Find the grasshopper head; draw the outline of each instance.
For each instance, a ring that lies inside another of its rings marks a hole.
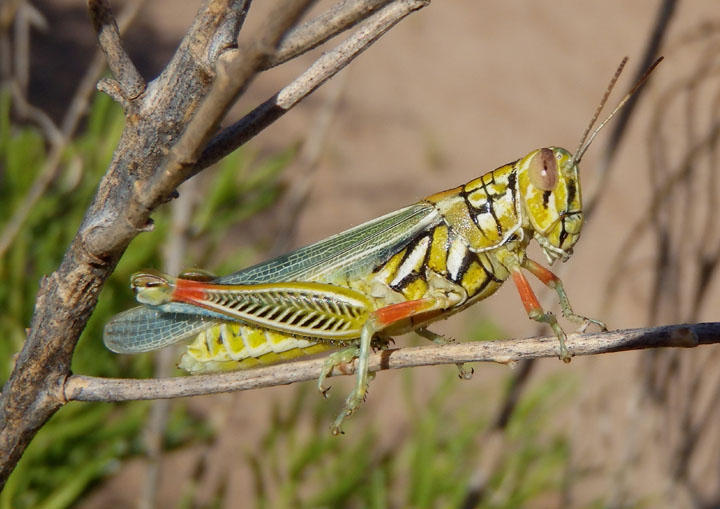
[[[562,148],[551,147],[535,150],[518,162],[518,180],[519,192],[529,226],[534,232],[534,236],[542,248],[550,263],[559,258],[564,261],[570,256],[573,247],[579,237],[583,221],[582,205],[578,169],[571,153]]]
[[[150,270],[136,273],[131,276],[130,286],[134,293],[138,302],[146,305],[157,306],[164,304],[170,301],[174,286],[169,277],[159,272]]]
[[[627,56],[621,62],[581,139],[580,143],[574,155],[561,148],[552,147],[539,149],[529,154],[518,162],[518,181],[520,197],[524,207],[526,221],[524,226],[534,230],[534,237],[541,246],[550,264],[559,258],[564,261],[570,256],[573,247],[579,237],[583,219],[578,166],[583,156],[596,136],[603,128],[640,88],[663,58],[659,58],[653,63],[608,116],[594,130],[593,128],[615,84],[627,61]]]

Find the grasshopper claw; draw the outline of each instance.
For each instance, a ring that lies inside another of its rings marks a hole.
[[[464,364],[460,363],[457,364],[458,372],[458,377],[461,379],[466,380],[470,380],[472,377],[474,373],[474,368],[470,367],[466,367]]]

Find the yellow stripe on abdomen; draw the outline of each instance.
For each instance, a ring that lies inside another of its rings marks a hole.
[[[256,366],[273,364],[325,351],[337,347],[331,342],[314,342],[303,338],[290,336],[235,323],[224,323],[207,329],[198,334],[193,342],[189,344],[186,351],[181,357],[178,367],[192,374],[245,369]]]

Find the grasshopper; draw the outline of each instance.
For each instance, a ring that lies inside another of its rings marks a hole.
[[[566,362],[572,357],[565,344],[566,335],[553,314],[543,310],[522,270],[529,272],[557,293],[563,316],[585,328],[591,323],[606,331],[605,323],[574,313],[559,277],[526,255],[527,245],[535,239],[549,262],[568,260],[584,225],[578,165],[595,136],[651,74],[659,58],[596,130],[592,129],[627,59],[620,64],[575,153],[556,147],[543,147],[457,187],[431,195],[419,202],[303,248],[219,279],[203,271],[188,271],[175,278],[150,270],[133,274],[130,285],[142,305],[115,316],[104,328],[104,343],[110,350],[120,353],[136,353],[159,349],[183,340],[190,340],[178,366],[191,373],[218,372],[274,363],[346,346],[328,356],[318,382],[318,389],[325,395],[324,382],[335,366],[357,359],[356,384],[331,428],[333,434],[341,433],[342,421],[361,405],[369,384],[368,361],[371,349],[385,347],[392,336],[412,331],[440,344],[449,340],[427,329],[428,324],[452,315],[493,294],[511,276],[530,319],[550,325],[559,342],[559,357]],[[468,377],[472,373],[459,364],[461,376]]]

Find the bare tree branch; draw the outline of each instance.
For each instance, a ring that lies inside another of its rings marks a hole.
[[[207,93],[211,83],[202,69],[211,69],[214,61],[208,60],[222,50],[224,41],[236,37],[235,27],[241,24],[241,12],[233,10],[235,3],[228,0],[205,0],[171,64],[154,84],[165,88],[154,88],[150,99],[144,94],[137,99],[139,113],[128,117],[127,125],[110,166],[75,238],[68,249],[57,271],[43,279],[37,298],[29,335],[17,357],[14,368],[3,390],[0,402],[0,485],[4,484],[28,443],[40,427],[63,403],[62,395],[58,392],[69,373],[72,354],[80,334],[96,304],[99,292],[131,239],[141,230],[131,222],[127,213],[129,197],[139,180],[148,178],[157,169],[159,161],[167,156],[169,146],[183,128],[183,121]],[[149,208],[140,219],[140,226],[148,225]],[[227,21],[233,14],[236,24]],[[218,27],[222,27],[226,32],[218,33]]]
[[[101,51],[97,51],[93,58],[72,99],[62,122],[59,135],[55,134],[56,128],[52,120],[48,119],[52,126],[43,127],[51,144],[51,150],[41,170],[36,177],[28,192],[5,225],[0,233],[0,256],[1,258],[10,246],[28,217],[47,188],[57,177],[61,168],[60,164],[64,150],[88,108],[89,102],[99,77],[106,67],[106,63]],[[125,31],[135,17],[144,0],[134,0],[126,3],[118,19],[119,28],[121,33]],[[16,105],[20,104],[15,97]],[[23,96],[22,101],[26,102]]]
[[[88,8],[93,25],[98,37],[99,44],[106,56],[108,65],[113,75],[119,84],[123,92],[123,96],[126,101],[137,98],[145,89],[146,85],[144,80],[123,47],[117,25],[107,0],[88,0]]]
[[[343,0],[327,11],[290,31],[282,40],[275,55],[266,62],[264,68],[270,68],[281,64],[318,46],[338,34],[350,28],[384,5],[388,4],[392,0]]]
[[[265,62],[269,58],[284,35],[311,4],[314,0],[296,0],[283,3],[269,16],[270,22],[264,26],[261,38],[241,48],[222,53],[217,63],[217,76],[215,82],[193,118],[187,125],[180,140],[174,145],[165,163],[136,195],[142,206],[136,211],[142,214],[142,208],[153,208],[160,203],[183,182],[192,176],[191,170],[206,142],[215,130],[218,123],[233,103],[239,93],[244,90]]]
[[[326,359],[318,358],[250,370],[219,374],[144,380],[108,379],[76,375],[71,376],[64,385],[65,400],[94,401],[120,401],[180,397],[254,389],[317,379]],[[529,358],[558,357],[558,344],[556,336],[549,337],[492,341],[470,342],[386,350],[370,355],[370,371],[444,364],[452,364],[483,361],[488,362],[510,363]],[[569,335],[566,341],[569,350],[578,356],[662,347],[694,347],[706,344],[720,343],[720,323],[699,323],[614,331],[601,333]],[[353,369],[348,366],[333,371],[333,376],[353,374]]]
[[[322,55],[308,70],[279,92],[232,125],[223,130],[210,141],[192,170],[191,176],[224,157],[249,140],[296,105],[301,100],[346,66],[351,61],[407,15],[427,5],[427,0],[399,0],[371,16],[363,27],[333,50]]]
[[[47,27],[47,23],[43,16],[37,9],[27,2],[23,1],[18,3],[18,8],[15,18],[14,59],[14,80],[20,92],[23,97],[27,95],[27,90],[30,74],[30,28],[33,27],[43,30]]]

